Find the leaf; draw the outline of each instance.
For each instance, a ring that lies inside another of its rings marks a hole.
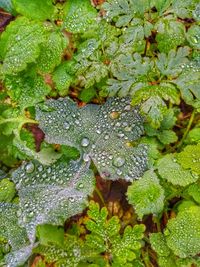
[[[195,107],[198,108],[200,107],[200,98],[199,85],[200,73],[200,69],[199,67],[200,65],[198,61],[190,61],[189,63],[185,65],[183,71],[176,80],[173,81],[177,86],[180,89],[182,98],[186,103]]]
[[[96,23],[97,12],[96,11],[91,4],[89,0],[68,0],[66,4],[64,10],[64,27],[65,27],[67,31],[74,33],[83,33],[87,31],[91,26],[92,25]]]
[[[15,12],[13,7],[12,0],[0,0],[0,8],[1,8],[14,15],[15,15]]]
[[[150,8],[149,1],[144,0],[140,2],[133,0],[128,1],[128,0],[122,1],[124,0],[116,0],[118,1],[111,0],[107,0],[102,6],[102,7],[106,12],[106,19],[113,20],[117,21],[116,22],[116,26],[119,27],[126,26],[135,16],[142,17],[145,11],[149,8]]]
[[[167,228],[165,231],[166,240],[169,247],[174,253],[176,255],[182,258],[193,256],[199,253],[200,251],[200,227],[199,229],[200,221],[200,207],[196,206],[193,206],[188,209],[180,212],[179,212],[176,218],[170,219],[167,224]]]
[[[152,213],[152,214],[156,214],[160,213],[163,209],[164,205],[164,191],[158,180],[157,175],[152,171],[154,170],[148,170],[150,171],[146,171],[141,179],[137,181],[134,181],[131,186],[128,187],[128,189],[127,194],[129,203],[133,205],[139,218],[140,218],[141,220],[144,215]]]
[[[141,239],[143,238],[143,234],[145,230],[145,226],[143,224],[139,225],[135,225],[134,227],[128,226],[126,227],[122,236],[121,237],[119,233],[120,229],[120,225],[119,220],[116,216],[114,216],[107,220],[108,212],[105,207],[100,210],[99,204],[91,201],[89,205],[89,212],[88,210],[89,219],[86,224],[87,229],[92,232],[86,236],[86,244],[90,249],[92,248],[99,252],[98,253],[105,252],[109,253],[111,258],[113,259],[113,266],[121,266],[126,263],[131,262],[136,258],[136,251],[141,248]]]
[[[42,24],[31,21],[24,17],[18,17],[16,20],[10,23],[5,32],[2,34],[0,39],[1,53],[0,53],[3,59],[3,63],[2,70],[3,74],[9,74],[13,75],[13,73],[17,73],[25,69],[26,69],[28,63],[34,62],[39,55],[40,49],[40,44],[45,41],[44,36],[44,28]]]
[[[41,224],[45,224],[62,225],[66,219],[82,211],[85,205],[87,199],[87,195],[92,193],[94,184],[92,171],[88,169],[88,165],[83,165],[79,162],[75,162],[71,161],[69,164],[58,161],[50,166],[45,166],[36,161],[31,161],[31,162],[23,164],[12,174],[12,179],[16,185],[19,193],[21,215],[20,218],[21,223],[26,229],[31,242],[35,241],[35,235],[36,227]]]
[[[193,16],[193,11],[194,11],[196,7],[199,2],[198,0],[183,0],[185,1],[179,0],[173,0],[172,3],[172,11],[179,17],[183,19],[186,18],[192,18]]]
[[[199,183],[194,184],[190,185],[187,191],[190,196],[192,196],[195,201],[199,204],[200,204],[200,190]]]
[[[194,26],[191,26],[187,32],[186,37],[188,41],[191,46],[197,49],[200,49],[200,26],[196,25],[192,25]]]
[[[31,19],[36,20],[42,20],[51,19],[53,15],[54,11],[54,7],[51,0],[43,0],[42,2],[39,0],[33,0],[28,2],[25,0],[12,0],[15,8],[18,13]]]
[[[61,34],[54,32],[51,33],[49,35],[47,40],[44,45],[43,43],[41,46],[41,50],[39,58],[37,60],[38,69],[43,73],[51,73],[54,69],[57,66],[61,63],[62,55],[66,46],[68,40],[63,38],[65,37]]]
[[[165,237],[162,233],[158,232],[159,233],[154,233],[150,234],[150,240],[151,246],[156,253],[160,256],[165,257],[169,256],[171,252],[169,248],[167,246],[166,242]]]
[[[183,24],[182,23],[167,17],[165,18],[161,18],[157,23],[155,26],[155,27],[157,31],[156,40],[158,44],[158,48],[160,52],[168,53],[171,49],[176,49],[177,47],[178,46],[183,44],[185,40],[185,28]]]
[[[7,179],[3,179],[1,180],[0,181],[0,202],[11,202],[14,197],[16,193],[15,187],[13,183]]]
[[[43,101],[41,100],[45,100],[45,96],[49,93],[51,89],[49,85],[46,84],[43,78],[35,73],[28,73],[23,72],[16,76],[6,76],[5,80],[4,82],[7,89],[7,91],[12,100],[17,103],[18,106],[23,110],[29,106],[33,106],[37,103]]]
[[[189,47],[179,47],[177,51],[175,50],[170,50],[168,54],[162,53],[158,54],[158,58],[156,62],[156,65],[162,75],[169,77],[171,79],[177,76],[182,72],[182,68],[183,64],[188,63],[189,61],[187,57],[188,56],[190,52]]]
[[[200,144],[196,144],[198,145],[190,145],[186,146],[182,152],[178,154],[177,155],[176,157],[180,165],[185,169],[190,169],[195,172],[199,175],[200,175]]]
[[[177,162],[176,157],[180,157],[178,153],[175,157],[173,154],[168,154],[158,160],[157,166],[159,175],[164,179],[165,179],[169,182],[175,185],[186,186],[197,181],[199,177],[197,174],[198,173],[194,173],[190,170],[184,170],[181,165]]]
[[[110,98],[105,105],[100,106],[94,105],[88,105],[83,108],[78,109],[75,103],[68,98],[64,99],[52,100],[45,102],[50,112],[45,112],[40,105],[37,109],[37,119],[40,123],[40,127],[45,133],[47,142],[68,145],[76,147],[81,153],[81,155],[86,162],[92,160],[103,178],[114,180],[121,178],[128,180],[132,180],[141,175],[146,167],[146,148],[141,145],[134,147],[129,146],[127,142],[137,140],[143,132],[143,123],[137,109],[130,106],[130,102],[128,98],[121,99],[119,98]]]
[[[49,225],[45,224],[47,225],[39,225],[37,228],[37,237],[39,238],[41,246],[42,245],[48,245],[52,244],[61,245],[61,247],[64,243],[64,228],[55,226],[53,225]]]

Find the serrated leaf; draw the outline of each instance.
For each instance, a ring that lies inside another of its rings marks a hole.
[[[51,19],[53,15],[54,11],[54,7],[51,0],[42,0],[44,1],[36,0],[32,0],[27,2],[26,0],[12,0],[13,3],[15,8],[18,13],[31,19],[38,20],[42,20]]]
[[[182,258],[193,256],[199,253],[200,251],[200,227],[199,229],[200,221],[200,207],[196,206],[193,206],[188,209],[180,212],[179,212],[176,218],[170,219],[167,224],[167,230],[165,230],[165,234],[167,242],[168,247],[174,252],[174,254]]]
[[[188,63],[189,61],[187,57],[188,56],[190,52],[189,47],[179,47],[177,51],[175,50],[170,50],[168,54],[166,54],[162,53],[158,54],[158,58],[156,62],[156,65],[162,75],[169,77],[170,79],[175,77],[182,72],[183,69],[182,68],[183,64]]]
[[[200,49],[200,26],[196,25],[192,25],[194,26],[191,26],[187,32],[186,37],[188,41],[191,46],[197,49]]]
[[[184,170],[178,162],[177,164],[176,157],[172,154],[168,154],[163,157],[164,158],[159,159],[159,160],[157,164],[158,172],[163,179],[165,179],[171,183],[175,185],[186,186],[197,181],[199,177],[196,173],[194,173],[189,170]],[[179,154],[177,154],[177,157],[179,157]]]
[[[200,74],[200,70],[199,65],[200,67],[200,62],[196,60],[197,61],[191,61],[187,64],[184,67],[183,71],[176,80],[173,81],[181,91],[181,95],[183,99],[186,103],[195,107],[198,108],[200,107],[200,95],[199,86]]]
[[[2,70],[3,74],[9,74],[13,75],[13,73],[17,73],[25,69],[28,63],[34,62],[39,55],[40,49],[40,45],[44,40],[45,35],[44,34],[44,28],[42,24],[31,21],[24,17],[18,17],[15,21],[11,22],[4,33],[1,35],[0,44],[2,50],[1,53],[3,60]]]
[[[64,10],[64,17],[65,15],[64,22],[64,26],[67,30],[68,31],[74,33],[82,33],[88,30],[96,21],[97,13],[95,9],[91,4],[89,0],[68,0],[66,4]]]
[[[184,150],[180,153],[176,155],[176,157],[180,165],[185,169],[190,169],[200,175],[200,144],[196,144],[198,145],[190,145],[186,146]]]
[[[41,46],[41,50],[39,58],[37,60],[38,70],[42,72],[43,73],[51,73],[54,69],[57,66],[61,63],[62,55],[63,51],[66,46],[67,42],[67,40],[65,40],[63,35],[55,32],[53,32],[49,34],[47,41],[43,44]]]
[[[172,8],[171,8],[174,13],[179,17],[183,19],[186,18],[192,18],[193,16],[193,11],[194,11],[196,7],[199,2],[198,0],[183,0],[185,1],[179,0],[173,0],[172,3]]]
[[[35,233],[37,225],[44,224],[62,225],[66,219],[82,211],[85,205],[87,199],[87,195],[92,193],[94,181],[92,171],[88,169],[88,165],[83,165],[79,162],[70,162],[69,164],[60,162],[55,163],[50,166],[44,166],[36,161],[31,161],[33,162],[26,163],[19,167],[12,175],[12,179],[16,185],[19,193],[21,216],[20,215],[21,224],[26,228],[29,238],[32,243],[35,239]]]
[[[164,206],[164,190],[160,184],[157,175],[152,171],[154,170],[148,170],[150,171],[146,171],[141,179],[137,181],[134,181],[131,186],[128,187],[128,189],[127,194],[129,203],[133,205],[139,218],[142,219],[143,216],[150,213],[157,214],[161,212]]]
[[[160,52],[168,53],[171,49],[176,49],[176,47],[184,43],[185,39],[185,28],[183,24],[182,23],[172,19],[168,18],[163,18],[159,20],[155,26],[157,31],[156,40],[158,44],[158,48]]]
[[[199,183],[195,184],[190,185],[187,191],[190,196],[192,196],[195,201],[200,204],[200,188]]]
[[[25,73],[20,73],[20,75],[14,76],[6,76],[6,77],[4,82],[7,89],[8,94],[14,102],[16,102],[19,107],[23,110],[29,106],[33,106],[37,103],[43,101],[41,100],[45,100],[45,96],[49,93],[51,89],[49,85],[46,84],[43,78],[35,73],[27,73],[23,72]]]
[[[141,175],[146,167],[146,150],[144,146],[133,147],[127,146],[127,142],[137,140],[143,132],[143,124],[142,119],[138,112],[137,108],[133,109],[130,105],[130,100],[127,98],[122,99],[118,98],[110,98],[105,105],[100,106],[96,105],[88,105],[83,108],[78,109],[75,103],[68,98],[65,99],[51,100],[45,103],[52,111],[50,112],[46,112],[38,105],[37,112],[37,118],[40,123],[40,126],[46,135],[46,139],[49,143],[53,143],[69,145],[76,147],[81,153],[85,161],[93,160],[102,177],[113,180],[121,178],[125,178],[127,180],[132,180]]]

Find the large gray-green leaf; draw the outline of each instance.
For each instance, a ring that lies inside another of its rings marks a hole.
[[[6,239],[11,246],[12,248],[11,252],[5,256],[5,260],[6,266],[13,267],[20,266],[27,260],[31,253],[32,249],[32,245],[29,244],[25,228],[24,228],[18,224],[18,218],[17,214],[19,206],[17,204],[5,203],[0,203],[0,237],[2,237]]]
[[[33,161],[28,163],[25,163],[16,170],[12,175],[12,179],[15,183],[19,193],[20,220],[21,224],[26,228],[30,241],[33,242],[35,238],[35,234],[36,226],[40,224],[49,224],[62,225],[66,219],[82,211],[87,201],[87,195],[91,194],[93,190],[94,184],[93,174],[91,170],[89,170],[88,165],[84,163],[71,161],[70,163],[64,163],[59,161],[49,166],[44,166],[37,161]]]
[[[81,155],[86,162],[92,160],[95,164],[102,177],[113,180],[124,178],[127,180],[132,180],[141,176],[146,167],[146,147],[142,145],[135,147],[130,146],[129,142],[137,140],[143,132],[143,121],[137,109],[130,106],[130,98],[110,98],[104,105],[100,106],[91,104],[79,109],[75,103],[68,98],[64,99],[52,100],[47,101],[45,105],[38,106],[37,111],[37,119],[40,123],[40,126],[46,135],[46,140],[50,143],[63,144],[76,147],[81,153]]]

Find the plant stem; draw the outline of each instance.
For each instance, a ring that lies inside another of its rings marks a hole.
[[[179,149],[180,149],[183,144],[183,143],[187,136],[190,130],[195,116],[195,112],[196,112],[194,109],[191,115],[186,129],[184,133],[182,138],[178,144],[176,148]]]
[[[102,195],[100,191],[96,186],[95,189],[95,190],[101,201],[104,206],[106,206],[106,204]]]

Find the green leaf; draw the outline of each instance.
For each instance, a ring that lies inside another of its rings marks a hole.
[[[63,99],[46,101],[47,107],[52,111],[48,112],[42,109],[42,105],[37,107],[37,119],[40,123],[40,127],[44,132],[46,136],[46,140],[50,143],[63,144],[76,147],[81,153],[81,155],[86,162],[92,160],[95,164],[99,172],[103,178],[114,180],[121,178],[128,180],[132,180],[141,176],[146,167],[146,148],[141,145],[134,147],[129,146],[127,142],[137,140],[143,132],[143,123],[137,109],[130,106],[130,100],[127,98],[122,99],[118,98],[110,98],[103,106],[93,105],[88,105],[83,108],[79,109],[74,102],[67,98]]]
[[[199,183],[195,184],[190,185],[187,191],[190,196],[192,196],[195,201],[199,204],[200,204],[200,188]]]
[[[182,152],[178,154],[177,155],[176,157],[180,165],[185,169],[190,169],[200,175],[200,144],[196,144],[198,145],[190,145],[186,146]]]
[[[191,61],[187,64],[184,65],[183,71],[176,80],[173,81],[181,91],[181,95],[183,99],[186,103],[195,107],[198,108],[200,107],[200,95],[199,86],[200,74],[200,70],[199,65],[200,67],[200,62],[196,61]]]
[[[158,58],[156,61],[156,65],[160,72],[163,76],[167,76],[170,80],[171,79],[178,76],[182,71],[182,68],[183,64],[190,62],[189,61],[187,57],[188,56],[190,52],[189,47],[179,47],[177,51],[175,50],[170,50],[168,54],[162,53],[158,54]]]
[[[157,166],[159,175],[164,179],[165,179],[169,182],[175,185],[186,186],[197,181],[199,177],[196,173],[194,173],[190,170],[184,170],[181,165],[177,162],[176,157],[180,157],[178,153],[175,157],[173,154],[167,154],[158,161]]]
[[[35,73],[33,73],[23,72],[16,76],[6,76],[6,77],[4,82],[7,89],[7,91],[12,100],[17,103],[18,106],[23,110],[29,106],[33,106],[37,103],[43,101],[41,100],[45,100],[45,96],[49,93],[51,89],[49,85],[46,84],[43,78]]]
[[[167,239],[167,244],[169,247],[174,253],[176,255],[182,258],[193,256],[199,253],[200,251],[200,207],[196,206],[193,206],[188,209],[180,212],[179,212],[176,218],[171,219],[168,221],[167,228],[165,231],[166,241]]]
[[[16,193],[15,186],[11,181],[8,180],[10,179],[4,179],[0,180],[0,202],[11,202],[14,197]]]
[[[93,24],[98,23],[96,22],[97,16],[97,12],[93,6],[91,5],[90,0],[68,0],[66,4],[64,10],[64,27],[65,27],[67,31],[74,33],[83,33],[87,31]]]
[[[171,130],[162,130],[164,131],[160,131],[157,135],[158,138],[160,142],[166,145],[167,144],[173,143],[177,141],[178,139],[178,138],[175,132]]]
[[[157,175],[152,171],[154,170],[148,170],[150,171],[146,171],[141,179],[137,181],[134,181],[131,186],[128,187],[128,189],[127,194],[129,203],[133,205],[139,218],[142,219],[143,216],[151,213],[156,214],[160,213],[163,209],[164,205],[164,191],[158,180]]]
[[[34,20],[42,20],[51,19],[54,13],[54,7],[51,0],[45,0],[41,1],[39,0],[32,0],[27,2],[26,0],[12,0],[12,1],[17,12],[22,15]]]
[[[167,17],[165,18],[161,18],[157,23],[155,26],[155,27],[157,31],[156,40],[158,44],[158,48],[160,52],[168,53],[171,49],[176,49],[177,47],[178,46],[183,44],[185,40],[185,28],[183,24],[182,23],[170,18],[171,17]]]
[[[165,237],[162,233],[158,232],[159,233],[154,233],[150,234],[150,240],[151,246],[156,253],[160,256],[165,257],[169,256],[171,252],[169,248],[167,246],[166,242]]]
[[[63,38],[65,37],[61,34],[54,32],[53,32],[49,34],[47,41],[43,44],[41,46],[41,50],[39,58],[38,57],[37,62],[38,70],[42,72],[43,73],[51,73],[54,69],[57,66],[61,63],[62,55],[66,46],[68,40]]]
[[[12,175],[12,179],[16,185],[19,193],[19,204],[21,212],[20,219],[22,225],[26,228],[29,238],[32,243],[35,239],[35,233],[37,225],[44,224],[63,225],[64,221],[68,218],[82,211],[87,201],[87,195],[92,193],[94,183],[92,171],[88,169],[88,165],[83,165],[79,162],[75,162],[71,161],[69,164],[58,161],[50,166],[45,166],[36,161],[30,161],[32,162],[22,164]]]
[[[196,25],[192,25],[194,26],[191,26],[187,32],[186,37],[188,41],[191,46],[197,49],[200,49],[200,26]]]
[[[79,97],[80,100],[87,103],[88,102],[90,102],[96,95],[96,91],[94,87],[90,87],[92,88],[85,88],[80,92]]]
[[[54,83],[55,83],[56,89],[61,97],[67,95],[69,88],[74,79],[74,78],[68,71],[69,65],[68,61],[62,63],[57,67],[53,73],[53,74],[52,78]]]
[[[186,18],[191,18],[193,17],[193,13],[196,7],[199,2],[198,0],[183,0],[185,1],[179,0],[173,0],[172,5],[172,11],[179,17],[183,19]]]
[[[24,17],[18,17],[15,21],[11,22],[1,36],[0,41],[1,52],[0,53],[3,59],[2,70],[3,74],[9,74],[13,75],[13,73],[17,73],[25,69],[26,69],[28,63],[34,62],[39,55],[40,49],[40,44],[45,41],[44,28],[42,24],[31,21]]]
[[[64,243],[64,228],[55,226],[54,225],[50,225],[44,224],[46,225],[39,225],[37,228],[37,237],[39,238],[40,242],[41,245],[45,245],[54,244],[61,245],[61,247]]]

